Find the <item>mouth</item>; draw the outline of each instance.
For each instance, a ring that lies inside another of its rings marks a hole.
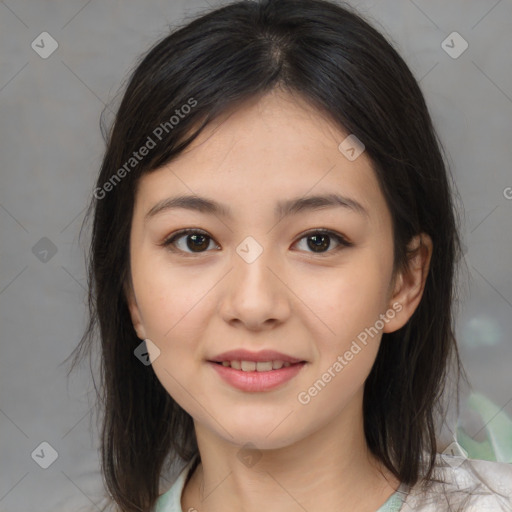
[[[225,383],[241,391],[250,393],[271,391],[282,386],[286,383],[293,380],[301,371],[305,367],[307,363],[303,361],[292,363],[280,360],[262,361],[228,360],[220,362],[216,361],[208,361],[208,363],[218,377]]]
[[[244,372],[266,372],[278,370],[292,366],[304,364],[306,361],[301,361],[293,363],[292,362],[280,360],[258,361],[238,360],[228,360],[224,361],[208,361],[210,362],[227,368],[231,368],[236,370],[240,370]]]

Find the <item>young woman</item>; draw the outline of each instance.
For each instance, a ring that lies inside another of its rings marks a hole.
[[[149,50],[131,76],[112,128],[89,212],[94,214],[90,260],[90,324],[77,351],[75,361],[93,344],[96,326],[101,340],[103,425],[102,469],[115,511],[281,511],[510,510],[512,471],[510,465],[438,455],[435,428],[449,363],[460,370],[454,331],[455,276],[461,249],[448,174],[422,93],[406,64],[384,37],[351,10],[323,0],[266,0],[237,2],[207,13],[172,33]],[[164,470],[184,464],[176,482],[160,486]]]

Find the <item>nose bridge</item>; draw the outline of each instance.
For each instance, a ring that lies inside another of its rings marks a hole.
[[[260,242],[253,235],[248,235],[240,242],[236,248],[236,255],[234,255],[235,277],[239,285],[237,288],[265,288],[269,285],[269,281],[275,280],[275,277],[268,267],[273,263],[276,264],[276,259],[274,254],[267,244],[263,245],[262,235],[259,236]]]
[[[233,268],[229,279],[228,292],[224,298],[222,307],[226,321],[236,318],[246,324],[255,326],[262,324],[269,319],[276,319],[283,320],[289,310],[285,287],[275,274],[279,274],[279,265],[275,252],[271,249],[266,247],[253,236],[249,235],[240,242],[236,248],[236,254],[233,254]]]

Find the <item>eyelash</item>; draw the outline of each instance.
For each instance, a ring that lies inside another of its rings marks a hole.
[[[296,243],[309,236],[318,234],[321,235],[326,235],[334,239],[339,245],[333,250],[329,250],[330,248],[325,252],[316,253],[309,250],[310,254],[322,257],[323,256],[328,256],[334,253],[336,253],[343,248],[347,248],[353,246],[353,243],[349,242],[341,235],[333,231],[326,229],[315,229],[302,234]],[[190,257],[198,256],[206,252],[210,252],[207,250],[195,253],[183,251],[175,247],[174,244],[178,239],[190,234],[195,234],[204,235],[212,241],[215,240],[207,234],[204,230],[188,228],[175,232],[163,241],[160,245],[165,247],[174,252],[180,252]]]

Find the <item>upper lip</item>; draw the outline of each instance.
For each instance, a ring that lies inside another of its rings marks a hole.
[[[293,364],[303,362],[304,360],[297,358],[272,350],[264,350],[257,352],[253,352],[243,349],[238,349],[222,353],[209,360],[213,362],[234,361],[248,361],[261,362],[279,360]]]

